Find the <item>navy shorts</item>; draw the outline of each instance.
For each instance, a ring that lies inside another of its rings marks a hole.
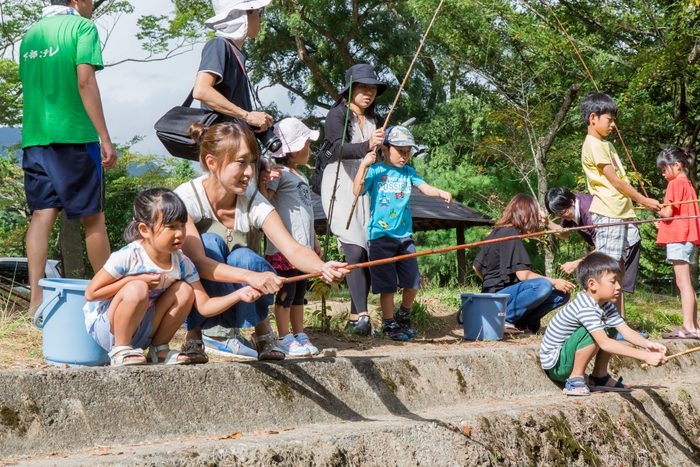
[[[306,291],[307,279],[294,282],[287,282],[281,287],[276,296],[275,305],[280,305],[284,308],[289,308],[292,306],[304,305],[304,300]],[[290,270],[276,270],[278,277],[291,278],[302,274],[299,270],[295,269]]]
[[[418,263],[416,257],[404,260],[370,267],[372,289],[373,293],[385,294],[396,293],[397,286],[403,288],[418,289],[420,282]],[[382,237],[369,241],[369,257],[370,261],[378,260],[416,252],[415,245],[411,236],[400,238]]]
[[[68,219],[80,219],[103,211],[105,188],[99,143],[88,143],[86,144],[53,144],[46,146],[33,146],[25,148],[23,154],[22,167],[24,171],[24,183],[27,202],[31,212],[50,208],[64,209]]]

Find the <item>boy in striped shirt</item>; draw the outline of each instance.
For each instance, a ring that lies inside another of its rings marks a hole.
[[[666,362],[666,347],[641,337],[638,333],[630,329],[611,302],[619,297],[621,289],[620,279],[621,269],[618,261],[603,253],[593,252],[584,258],[577,269],[577,280],[584,290],[578,294],[574,300],[559,311],[547,326],[540,350],[541,366],[553,381],[565,382],[564,394],[575,396],[588,396],[591,390],[629,392],[631,387],[622,383],[622,376],[615,382],[608,373],[608,361],[613,354],[635,358],[655,367]],[[595,363],[587,385],[583,375],[588,364],[595,356]],[[614,339],[618,332],[630,343],[647,350],[639,350]]]

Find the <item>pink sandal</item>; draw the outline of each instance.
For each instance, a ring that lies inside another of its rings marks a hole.
[[[693,331],[687,331],[681,327],[675,329],[671,332],[667,333],[663,333],[662,336],[665,339],[696,339],[700,338],[697,330]]]

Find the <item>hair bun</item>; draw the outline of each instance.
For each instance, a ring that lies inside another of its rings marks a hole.
[[[201,145],[202,140],[205,133],[209,128],[200,123],[193,123],[189,129],[189,134],[192,139],[199,145]]]

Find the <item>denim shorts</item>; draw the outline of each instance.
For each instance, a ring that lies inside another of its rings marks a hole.
[[[685,242],[681,243],[670,243],[666,245],[667,256],[666,260],[670,262],[673,260],[679,260],[684,261],[690,264],[694,264],[694,259],[696,247],[692,242]]]
[[[22,163],[24,178],[25,193],[30,211],[56,208],[65,210],[68,219],[79,219],[104,211],[105,184],[101,162],[101,152],[99,144],[95,143],[85,144],[53,144],[46,146],[32,146],[24,149]]]
[[[420,280],[417,258],[410,258],[405,260],[370,267],[372,289],[373,293],[385,294],[396,293],[397,285],[402,288],[419,289]],[[369,257],[370,261],[378,260],[416,252],[415,245],[411,236],[402,238],[382,237],[369,241]]]
[[[111,331],[111,324],[108,318],[108,314],[106,311],[100,315],[95,322],[90,333],[96,342],[103,348],[109,352],[114,346],[115,342],[115,338]],[[152,320],[155,314],[155,303],[150,306],[132,338],[131,345],[135,348],[147,349],[153,340],[149,337],[153,330]]]

